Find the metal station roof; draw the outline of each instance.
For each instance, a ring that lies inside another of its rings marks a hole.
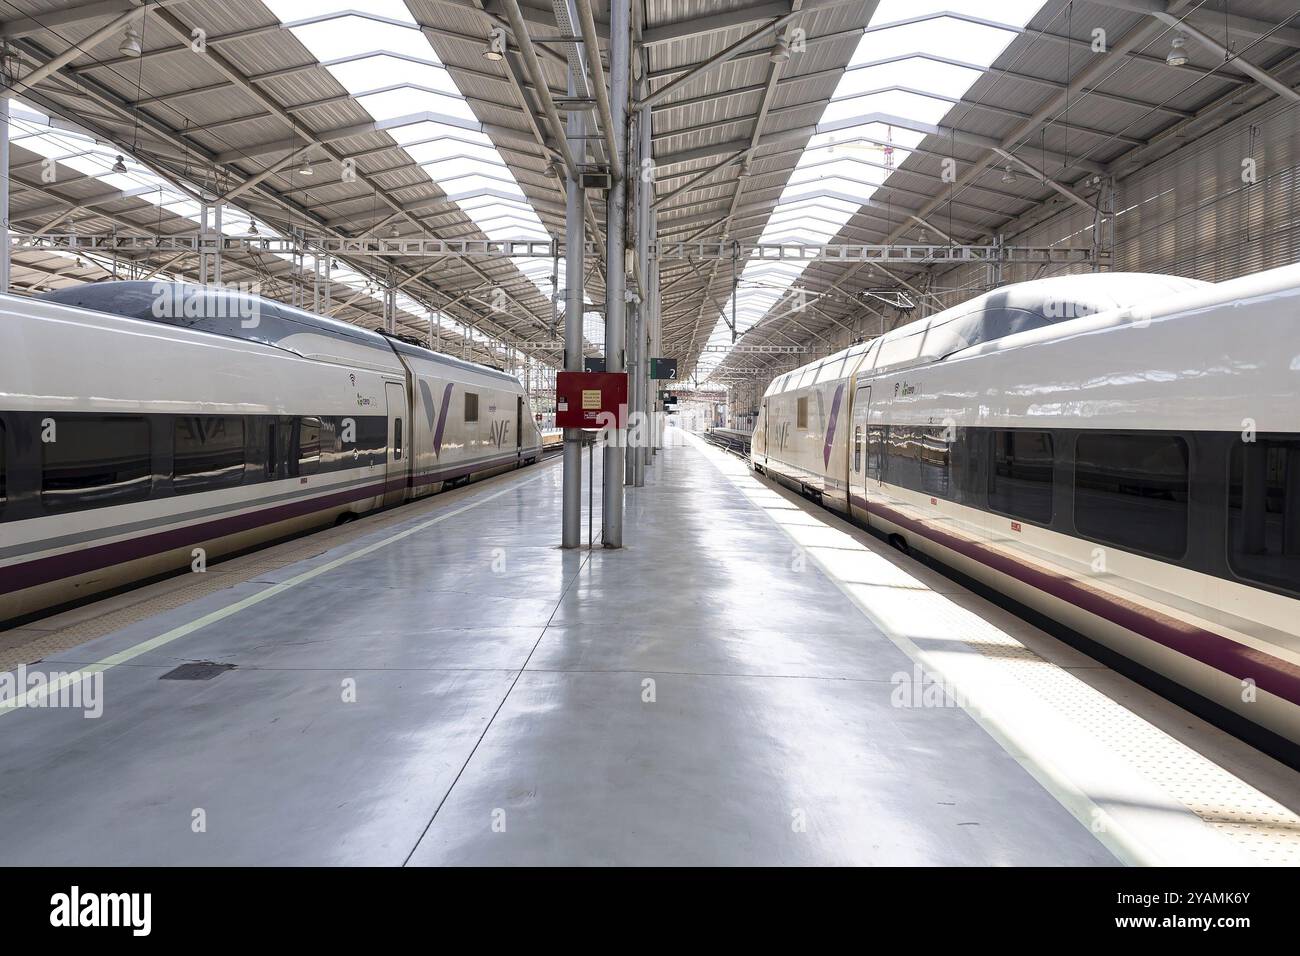
[[[191,0],[1,0],[0,25],[16,95],[12,102],[11,228],[20,233],[135,236],[132,242],[79,255],[44,246],[15,253],[14,287],[39,291],[106,276],[195,278],[197,256],[146,240],[197,234],[203,198],[228,198],[221,229],[228,235],[563,240],[563,179],[548,175],[557,139],[509,25],[509,5],[517,1],[552,99],[566,96],[566,37],[550,4],[527,0]],[[983,243],[1039,206],[1093,202],[1091,179],[1168,148],[1165,135],[1229,92],[1263,83],[1242,65],[1270,73],[1291,70],[1300,30],[1288,0],[1074,0],[633,0],[634,33],[646,46],[646,93],[660,95],[652,114],[656,214],[661,241],[820,243],[919,242]],[[397,328],[422,336],[433,316],[450,351],[463,339],[476,357],[500,364],[502,342],[556,364],[550,258],[303,256],[256,249],[224,256],[223,277],[310,307],[313,273],[329,262],[333,314],[369,328],[381,324],[384,283],[399,284]],[[775,357],[731,351],[733,311],[738,344],[752,348],[793,343],[818,348],[867,312],[891,323],[898,317],[864,292],[915,295],[930,261],[884,266],[859,262],[737,263],[716,258],[661,260],[664,350],[700,375],[762,374]],[[589,190],[585,216],[592,242],[604,227],[603,195]],[[1174,33],[1188,33],[1184,66],[1165,62]],[[485,58],[494,27],[511,36],[503,58]],[[603,277],[594,262],[588,276],[588,301],[603,301]],[[603,47],[609,4],[596,0],[593,19]],[[587,322],[592,352],[602,347],[598,315]],[[591,136],[591,158],[604,157],[602,138]],[[1214,42],[1232,47],[1229,64]]]

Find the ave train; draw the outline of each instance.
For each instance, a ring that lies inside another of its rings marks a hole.
[[[0,295],[0,622],[6,622],[301,532],[540,460],[542,440],[519,382],[508,374],[283,304],[233,291],[174,283],[127,281],[82,285],[32,298]]]
[[[776,377],[763,397],[750,447],[752,467],[936,562],[1280,737],[1289,756],[1300,739],[1300,265],[1214,284],[1170,276],[1120,273],[1057,277],[1009,285]]]

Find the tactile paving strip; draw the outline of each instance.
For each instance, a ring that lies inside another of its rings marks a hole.
[[[996,680],[1013,679],[1192,812],[1264,865],[1300,865],[1300,816],[1092,686],[1066,668],[1048,660],[978,614],[964,608],[908,575],[907,587],[899,587],[900,560],[872,543],[859,543],[877,576],[859,575],[855,580],[890,592],[895,614],[915,620],[924,620],[931,637],[962,644],[996,670]],[[747,468],[722,454],[706,448],[720,468],[744,491]],[[750,477],[761,494],[776,493],[813,515],[812,506],[770,482]],[[888,562],[889,568],[875,568],[878,562]],[[837,519],[817,517],[826,525]],[[865,542],[864,532],[853,539]]]

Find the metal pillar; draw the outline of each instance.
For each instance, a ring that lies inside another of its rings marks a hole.
[[[565,341],[564,366],[567,371],[583,371],[584,256],[585,240],[583,189],[574,169],[566,164],[566,235],[564,331]],[[584,432],[580,429],[563,429],[562,548],[581,548],[582,475],[581,458]],[[575,110],[568,113],[567,127],[570,149],[580,163],[585,155],[585,119],[582,112]],[[571,55],[569,61],[568,86],[571,96],[581,87],[581,60]]]
[[[627,437],[624,461],[624,485],[633,485],[635,481],[635,464],[639,449],[632,441],[634,433],[632,417],[639,411],[640,361],[636,331],[637,325],[638,305],[634,302],[627,302],[625,321],[627,368],[629,381],[628,398],[629,427],[626,433]]]
[[[322,285],[321,279],[322,265],[321,259],[319,255],[313,255],[313,288],[312,311],[317,314],[320,314]]]
[[[624,241],[626,205],[626,175],[614,180],[606,201],[606,367],[609,372],[624,372],[625,270]],[[628,92],[630,37],[630,0],[612,0],[610,26],[610,62],[611,110],[615,144],[624,147]],[[617,430],[606,444],[604,452],[603,497],[603,543],[606,548],[622,547],[623,527],[623,432]]]
[[[648,342],[649,317],[651,313],[649,237],[654,187],[654,171],[651,150],[651,109],[647,104],[637,110],[637,135],[636,162],[627,164],[628,170],[635,169],[637,174],[636,189],[635,248],[640,294],[634,325],[637,358],[635,406],[639,419],[638,435],[642,438],[631,451],[633,458],[633,485],[638,488],[645,485],[645,471],[652,443],[650,423],[651,401],[651,383],[649,377],[649,359],[651,355]],[[644,60],[638,86],[638,99],[644,99],[648,90]]]
[[[213,278],[215,284],[220,285],[223,281],[223,263],[222,246],[224,238],[223,221],[224,203],[217,202],[212,208],[214,215],[213,227],[215,234],[216,250],[213,260],[214,265]]]
[[[649,351],[652,356],[662,356],[662,327],[659,261],[658,256],[651,256],[649,260],[650,286],[649,320]],[[651,412],[651,423],[652,443],[650,451],[652,460],[662,446],[662,403],[659,398],[659,380],[651,378],[650,385],[652,391]],[[648,222],[649,242],[657,247],[657,220],[655,212],[651,209]]]
[[[10,292],[11,270],[11,255],[9,231],[10,211],[10,191],[9,187],[10,165],[10,100],[7,96],[0,96],[0,217],[3,232],[0,236],[0,293]]]

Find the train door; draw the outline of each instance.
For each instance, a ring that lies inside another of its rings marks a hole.
[[[384,505],[399,503],[404,499],[410,451],[407,437],[406,391],[403,384],[388,382],[385,386],[388,414],[388,453],[385,477],[386,481]]]
[[[523,444],[523,425],[524,421],[523,416],[523,396],[516,396],[516,456],[517,462],[521,460]]]
[[[854,393],[852,407],[852,425],[848,458],[848,481],[850,505],[850,514],[865,520],[867,513],[866,480],[868,456],[868,414],[871,390],[870,385],[858,385]]]

